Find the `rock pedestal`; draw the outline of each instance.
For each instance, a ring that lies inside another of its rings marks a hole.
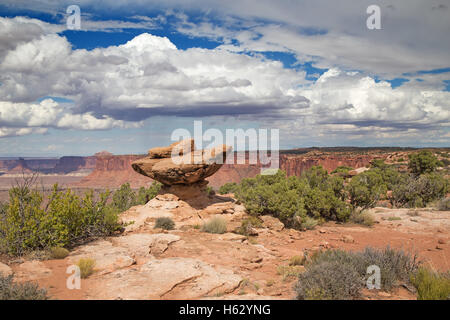
[[[229,146],[223,145],[211,149],[203,150],[195,150],[195,144],[193,139],[188,139],[174,143],[169,146],[150,149],[147,157],[134,161],[132,164],[133,169],[139,173],[162,183],[163,185],[161,193],[171,193],[176,195],[181,199],[192,199],[206,194],[206,185],[209,183],[205,179],[218,171],[225,162],[227,154],[233,149]]]

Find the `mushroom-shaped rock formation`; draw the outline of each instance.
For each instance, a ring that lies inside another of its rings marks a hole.
[[[173,191],[178,195],[182,194],[189,190],[188,194],[194,196],[191,191],[197,189],[205,187],[208,182],[204,179],[218,171],[225,162],[227,154],[233,149],[229,146],[223,145],[213,148],[205,150],[195,150],[195,144],[193,139],[187,139],[172,144],[167,147],[158,147],[149,150],[148,156],[137,160],[132,163],[133,169],[137,172],[160,182],[164,185],[163,189]]]

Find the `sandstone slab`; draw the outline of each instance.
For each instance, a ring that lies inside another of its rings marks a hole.
[[[168,258],[157,260],[151,260],[140,266],[116,271],[107,275],[100,280],[94,286],[90,295],[96,299],[193,299],[215,294],[217,292],[230,292],[238,287],[242,279],[231,271],[223,268],[216,268],[199,260],[188,258]]]
[[[109,241],[103,240],[98,240],[89,244],[81,246],[70,254],[69,259],[69,263],[76,264],[80,258],[90,258],[95,260],[95,269],[102,273],[106,273],[133,265],[136,261],[132,258],[133,254],[130,249],[125,247],[115,246]]]
[[[47,268],[43,262],[37,260],[27,261],[19,265],[14,277],[20,281],[31,281],[43,279],[47,278],[52,276],[52,272],[51,269]]]

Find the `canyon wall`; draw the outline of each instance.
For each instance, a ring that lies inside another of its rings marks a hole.
[[[299,176],[305,171],[314,166],[321,166],[329,172],[331,172],[340,166],[346,166],[354,168],[364,167],[370,164],[370,161],[376,158],[380,158],[380,155],[371,155],[367,154],[363,155],[332,155],[328,154],[322,155],[313,155],[307,154],[301,155],[285,154],[281,154],[279,158],[279,168],[284,171],[285,171],[288,176]],[[248,164],[248,154],[246,157],[246,164],[226,164],[214,175],[206,180],[210,181],[209,185],[216,188],[228,182],[240,182],[243,178],[252,177],[260,173],[262,168],[265,167],[258,162],[257,164]]]
[[[103,154],[95,156],[95,167],[94,171],[73,186],[80,187],[116,188],[125,183],[129,182],[132,188],[137,188],[143,186],[151,186],[152,180],[135,172],[131,166],[131,162],[139,158],[143,157],[143,155],[114,155],[108,154],[104,155]]]
[[[0,171],[7,173],[20,174],[23,170],[26,174],[35,171],[48,174],[71,175],[79,175],[81,180],[72,183],[72,187],[116,188],[128,181],[133,188],[150,185],[152,180],[135,172],[131,166],[131,162],[145,155],[113,155],[104,151],[93,156],[85,157],[69,156],[58,159],[12,159],[0,160]],[[309,151],[298,154],[282,152],[279,157],[279,168],[285,171],[288,176],[298,176],[313,166],[320,165],[330,172],[340,166],[348,166],[354,168],[366,167],[374,158],[387,158],[388,153],[326,152]],[[258,161],[253,164],[249,163],[250,152],[234,153],[234,164],[224,164],[218,172],[207,179],[210,186],[217,188],[228,182],[240,182],[243,178],[252,177],[260,173],[264,166]],[[237,164],[238,156],[245,160],[243,164]]]

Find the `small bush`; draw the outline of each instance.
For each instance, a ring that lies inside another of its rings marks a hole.
[[[127,183],[122,185],[119,189],[114,192],[112,199],[113,206],[115,207],[121,212],[128,210],[131,206],[135,205],[136,201],[136,194],[131,188],[129,183]]]
[[[272,279],[270,279],[266,281],[266,286],[269,287],[273,286],[275,283],[276,282]]]
[[[297,299],[306,300],[331,300],[329,299],[337,300],[350,299],[359,297],[360,291],[364,285],[364,278],[353,268],[351,264],[342,264],[336,261],[330,261],[314,265],[308,268],[306,272],[299,275],[299,279],[295,289],[297,293]]]
[[[175,224],[173,220],[167,217],[160,217],[156,219],[156,220],[154,228],[160,228],[166,230],[173,230],[175,226]]]
[[[303,265],[305,261],[305,257],[303,256],[297,256],[299,255],[291,257],[289,264],[290,266]]]
[[[393,216],[389,217],[388,216],[388,221],[397,221],[401,220],[401,217]]]
[[[340,250],[328,250],[314,254],[306,263],[306,272],[300,275],[296,288],[298,299],[349,299],[358,298],[368,276],[366,272],[368,267],[372,265],[376,265],[380,268],[381,276],[381,288],[387,291],[391,290],[393,286],[403,282],[409,282],[411,274],[415,273],[418,267],[418,263],[416,257],[402,251],[393,249],[388,247],[382,250],[378,249],[368,248],[361,252],[348,252]]]
[[[436,173],[428,173],[417,176],[411,176],[394,185],[392,189],[392,194],[391,199],[392,204],[398,207],[410,207],[408,208],[424,207],[431,202],[442,198],[446,195],[449,183],[444,177]]]
[[[300,229],[303,230],[312,230],[317,226],[319,222],[315,219],[308,216],[306,216],[300,220]]]
[[[135,205],[143,205],[145,204],[156,196],[160,190],[162,186],[162,184],[158,182],[154,181],[151,186],[147,188],[143,187],[139,189],[136,197],[136,201]]]
[[[66,248],[60,247],[54,247],[50,249],[50,255],[52,259],[62,259],[66,258],[69,254],[70,252]]]
[[[350,200],[351,204],[355,207],[359,207],[363,209],[373,208],[379,199],[380,200],[387,192],[387,187],[385,183],[382,175],[379,170],[370,170],[362,173],[353,177],[347,187],[348,192],[350,196]]]
[[[431,271],[431,270],[424,268],[420,268],[417,273],[411,276],[411,280],[412,284],[416,287],[417,291],[418,300],[446,300],[450,299],[450,273],[445,274]]]
[[[84,279],[88,277],[94,273],[95,261],[94,259],[90,258],[82,258],[77,262],[77,266],[80,268],[80,277]]]
[[[0,300],[45,300],[49,299],[46,289],[40,289],[37,284],[31,282],[21,283],[15,283],[13,280],[13,275],[3,276],[0,272]]]
[[[238,186],[237,184],[233,182],[234,183],[227,183],[223,185],[219,188],[219,194],[224,194],[235,193],[238,188]]]
[[[350,221],[354,223],[359,224],[366,226],[373,226],[375,223],[375,218],[370,213],[366,212],[359,212],[355,210],[351,215],[350,217]]]
[[[212,218],[202,226],[202,231],[209,233],[218,234],[222,234],[226,232],[227,228],[227,224],[225,219],[221,217],[217,216]]]
[[[409,156],[408,167],[412,173],[418,176],[425,173],[430,173],[434,172],[437,168],[442,165],[437,158],[431,151],[427,150],[422,150],[417,153],[411,154]]]
[[[288,278],[297,277],[302,273],[305,271],[304,267],[300,265],[292,265],[294,266],[288,265],[279,265],[277,268],[277,274],[281,275],[283,278],[283,280],[287,280]]]

